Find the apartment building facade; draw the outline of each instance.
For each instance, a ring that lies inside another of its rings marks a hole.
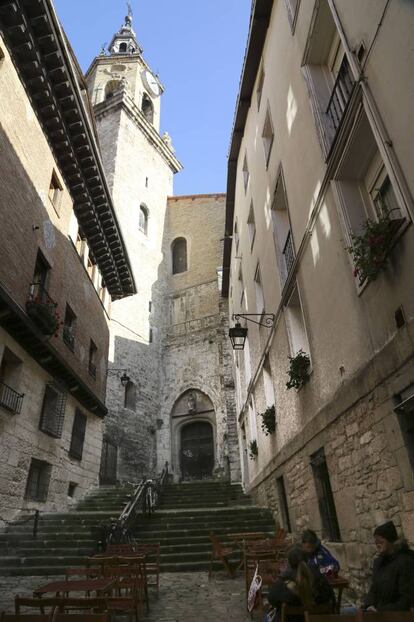
[[[106,374],[109,340],[108,317],[111,301],[135,293],[135,284],[103,170],[83,78],[64,36],[51,3],[46,1],[29,4],[21,2],[1,6],[0,15],[0,119],[1,125],[0,200],[0,514],[2,521],[13,520],[19,512],[63,510],[92,487],[98,485],[103,432],[103,419],[107,411],[105,404]]]
[[[230,326],[234,325],[234,314],[242,314],[240,348],[234,352],[239,437],[244,486],[262,503],[272,507],[281,525],[298,535],[305,526],[316,529],[331,547],[354,582],[365,580],[372,554],[372,532],[375,525],[390,518],[414,542],[414,383],[413,194],[413,130],[408,120],[414,105],[411,36],[414,24],[414,6],[406,2],[330,0],[257,0],[254,4],[229,155],[222,293],[229,298]]]

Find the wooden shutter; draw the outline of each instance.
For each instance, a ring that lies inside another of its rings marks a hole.
[[[87,417],[80,410],[76,410],[73,425],[72,432],[71,443],[69,451],[70,456],[78,460],[82,460],[83,449],[86,429]]]

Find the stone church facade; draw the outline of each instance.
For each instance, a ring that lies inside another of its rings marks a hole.
[[[228,310],[220,295],[225,195],[208,195],[173,197],[173,176],[183,168],[175,155],[170,136],[159,134],[162,84],[146,64],[129,15],[109,45],[109,54],[104,52],[94,59],[86,75],[105,170],[137,285],[137,295],[112,303],[110,326],[111,339],[106,401],[109,411],[105,421],[105,434],[101,470],[101,482],[138,481],[143,475],[155,475],[168,461],[176,480],[207,477],[240,479],[234,401],[234,389],[230,361],[231,354],[226,334]],[[121,384],[122,375],[129,378]]]

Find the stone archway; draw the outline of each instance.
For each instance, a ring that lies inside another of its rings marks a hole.
[[[216,415],[213,403],[209,397],[200,390],[191,388],[185,391],[176,401],[171,412],[172,467],[176,478],[180,480],[202,479],[213,477],[216,465]]]

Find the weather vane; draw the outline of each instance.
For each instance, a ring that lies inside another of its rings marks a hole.
[[[130,2],[127,2],[128,15],[131,19],[133,17],[133,13],[132,9],[131,4]]]

